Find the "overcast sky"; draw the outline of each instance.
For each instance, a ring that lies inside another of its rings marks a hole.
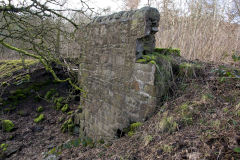
[[[107,8],[111,8],[111,12],[117,12],[123,10],[124,10],[123,0],[89,0],[88,4],[89,4],[90,7],[94,7],[95,9],[102,8],[100,9]],[[138,7],[142,7],[147,5],[148,0],[141,0],[140,6]],[[76,5],[77,1],[78,0],[69,0],[71,4],[75,6],[72,6],[75,8],[79,5]]]
[[[123,0],[88,0],[87,5],[88,3],[90,7],[94,7],[97,11],[100,7],[101,9],[106,8],[111,8],[111,12],[117,12],[123,10],[124,10]],[[174,0],[175,2],[175,7],[178,8],[184,8],[185,2],[186,4],[186,0]],[[139,8],[146,6],[147,6],[148,2],[148,0],[140,0],[140,3]],[[151,3],[152,3],[151,6],[154,7],[157,5],[154,3],[158,3],[162,1],[160,0],[155,0],[157,1],[152,0]],[[78,0],[69,0],[70,3],[73,2],[72,4],[75,6],[72,6],[76,8],[78,5],[75,4]]]

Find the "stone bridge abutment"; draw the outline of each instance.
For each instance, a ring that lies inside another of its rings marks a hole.
[[[153,52],[155,45],[155,34],[158,30],[160,15],[156,8],[145,7],[139,10],[115,13],[109,16],[95,18],[92,22],[79,32],[79,37],[80,51],[79,82],[87,93],[86,97],[82,98],[80,104],[83,108],[82,112],[75,115],[74,119],[74,123],[80,127],[80,134],[89,136],[95,139],[106,138],[115,138],[117,131],[127,127],[130,123],[137,122],[143,122],[152,115],[156,108],[156,100],[157,96],[155,82],[156,65],[152,64],[146,64],[136,63],[136,60],[140,58],[144,55]]]

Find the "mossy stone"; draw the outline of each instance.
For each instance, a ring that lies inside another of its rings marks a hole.
[[[132,123],[130,126],[130,130],[133,131],[134,131],[141,126],[142,126],[142,123],[140,122],[135,122],[137,123]]]
[[[6,151],[7,150],[8,144],[4,143],[3,142],[0,146],[0,148],[2,151]]]
[[[46,93],[44,97],[45,99],[50,100],[56,92],[56,90],[54,89],[49,90],[47,93]]]
[[[38,112],[42,112],[44,110],[42,106],[40,106],[35,110]]]
[[[61,109],[62,112],[65,112],[69,110],[69,105],[67,104],[65,104]]]
[[[1,123],[3,131],[7,132],[11,132],[14,128],[14,123],[10,120],[2,120]]]
[[[58,102],[57,101],[56,108],[58,110],[60,110],[62,108],[62,104]]]
[[[72,118],[69,118],[69,119],[65,121],[61,127],[61,130],[63,133],[67,131],[71,133],[72,133],[75,125],[74,124]]]
[[[123,129],[123,132],[127,133],[129,137],[130,136],[133,136],[138,128],[143,125],[142,124],[141,122],[138,122],[130,124],[130,126],[126,128]]]
[[[54,101],[55,104],[60,103],[62,103],[64,101],[64,97],[58,97],[60,98],[55,98]]]
[[[38,123],[44,120],[45,116],[44,118],[44,114],[40,114],[37,118],[34,119],[34,122],[37,123]]]

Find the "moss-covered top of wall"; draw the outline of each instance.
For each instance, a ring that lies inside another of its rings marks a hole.
[[[180,49],[174,48],[155,48],[154,51],[155,52],[166,55],[171,55],[180,56]]]

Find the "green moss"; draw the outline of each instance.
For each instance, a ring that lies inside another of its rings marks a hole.
[[[140,127],[141,125],[142,127],[142,123],[140,122],[135,122],[137,123],[132,123],[130,126],[130,130],[132,131],[136,131],[136,129]]]
[[[29,82],[31,78],[32,77],[28,74],[24,75],[22,75],[16,76],[15,80],[17,80],[13,83],[16,85],[19,85],[25,82]]]
[[[12,104],[16,105],[20,102],[25,99],[30,95],[32,94],[30,92],[32,88],[31,86],[23,89],[11,90],[10,92],[10,96],[8,97],[9,101],[11,101]]]
[[[2,120],[1,123],[3,131],[8,132],[12,131],[14,128],[14,123],[10,120]]]
[[[70,111],[66,114],[71,115],[73,114],[73,111]]]
[[[55,98],[54,101],[55,104],[59,103],[63,103],[64,99],[64,97],[58,97],[60,98]]]
[[[10,76],[15,72],[19,70],[23,69],[22,60],[0,60],[0,78],[7,77],[5,76]],[[38,60],[34,60],[28,59],[29,60],[25,60],[25,64],[27,67],[32,65],[38,63]]]
[[[34,119],[34,122],[37,123],[38,123],[44,120],[44,114],[40,114],[37,118]]]
[[[8,144],[4,143],[3,142],[0,146],[0,148],[2,151],[6,151],[7,150]]]
[[[65,121],[61,127],[61,130],[63,133],[68,131],[68,132],[72,133],[75,125],[74,124],[72,118],[70,118],[66,121]]]
[[[155,53],[167,55],[171,55],[180,56],[180,49],[170,48],[155,48],[154,51]]]
[[[61,103],[57,102],[56,107],[57,110],[60,110],[61,109],[63,105]]]
[[[45,99],[50,100],[56,92],[56,90],[54,89],[49,90],[47,93],[46,93],[44,97]]]
[[[138,128],[143,125],[142,124],[141,122],[135,122],[137,123],[133,123],[128,127],[123,129],[123,133],[124,132],[128,134],[128,136],[133,136]]]
[[[38,112],[42,112],[44,110],[42,106],[40,106],[35,110]]]
[[[128,134],[128,136],[132,136],[136,133],[133,131],[129,131]]]
[[[28,74],[27,73],[24,77],[24,80],[29,82],[31,78],[32,77]]]
[[[56,105],[56,109],[58,110],[62,109],[63,105],[62,103],[64,102],[64,97],[58,97],[60,98],[56,98],[55,97],[54,102]]]
[[[61,109],[62,112],[65,112],[69,110],[69,105],[67,104],[65,104]]]

